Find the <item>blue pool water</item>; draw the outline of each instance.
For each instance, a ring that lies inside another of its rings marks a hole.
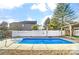
[[[23,40],[18,43],[20,44],[73,44],[73,42],[59,38],[23,38]]]

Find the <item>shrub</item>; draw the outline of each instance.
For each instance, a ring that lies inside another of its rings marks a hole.
[[[15,36],[17,37],[13,37],[16,38],[23,38],[20,36]]]

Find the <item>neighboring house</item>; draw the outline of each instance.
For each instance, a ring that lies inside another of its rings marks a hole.
[[[9,29],[12,30],[32,30],[32,26],[37,24],[37,21],[22,21],[20,22],[14,22],[9,24]]]

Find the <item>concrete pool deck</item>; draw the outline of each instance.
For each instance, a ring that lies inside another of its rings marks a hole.
[[[13,41],[11,40],[13,39],[8,39],[7,42],[7,46],[5,48],[5,40],[1,41],[3,42],[0,41],[0,49],[12,49],[25,50],[79,50],[79,43],[69,44],[18,44]]]

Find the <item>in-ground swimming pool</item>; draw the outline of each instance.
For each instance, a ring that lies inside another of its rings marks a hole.
[[[65,40],[61,38],[23,38],[22,41],[18,42],[20,44],[73,44],[73,42],[66,40]]]

